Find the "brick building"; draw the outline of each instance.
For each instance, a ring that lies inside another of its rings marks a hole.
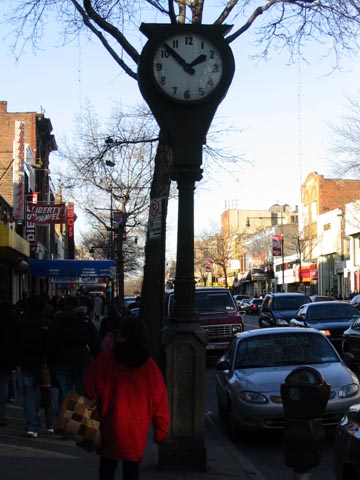
[[[0,231],[0,287],[14,303],[21,297],[21,292],[30,290],[29,275],[26,267],[28,258],[37,256],[41,250],[50,256],[51,237],[54,233],[54,225],[36,228],[36,242],[31,246],[25,238],[25,194],[36,193],[38,202],[54,202],[54,194],[51,189],[49,174],[49,157],[51,152],[57,149],[50,119],[46,118],[43,113],[29,112],[7,112],[7,101],[0,101],[0,202],[1,208]]]

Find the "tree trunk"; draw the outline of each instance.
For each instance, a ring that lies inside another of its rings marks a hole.
[[[150,199],[162,199],[162,217],[161,234],[160,238],[152,239],[149,238],[149,224],[145,251],[145,257],[144,274],[141,298],[141,318],[147,323],[150,349],[150,353],[163,370],[163,349],[161,341],[161,330],[164,325],[164,303],[165,281],[164,275],[165,269],[166,229],[166,219],[168,200],[170,190],[172,166],[173,164],[172,152],[166,141],[164,133],[160,131],[158,148],[156,154],[154,172],[150,194]]]

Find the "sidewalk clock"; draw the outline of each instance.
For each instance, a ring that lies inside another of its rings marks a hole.
[[[231,50],[224,37],[230,27],[220,25],[180,24],[142,24],[140,29],[149,38],[140,55],[138,67],[138,79],[140,91],[148,104],[161,129],[166,135],[166,142],[172,147],[173,159],[172,179],[177,181],[178,193],[178,228],[174,307],[168,324],[162,331],[162,341],[165,347],[166,365],[166,377],[172,414],[169,441],[161,446],[159,452],[159,463],[165,468],[191,468],[197,471],[206,471],[206,449],[203,441],[205,393],[204,384],[207,335],[201,327],[195,304],[194,253],[194,198],[195,182],[202,178],[202,147],[206,140],[206,135],[217,108],[229,88],[234,72],[234,61]]]
[[[206,134],[218,106],[224,97],[230,85],[234,72],[234,61],[231,49],[223,36],[232,27],[224,25],[178,24],[142,24],[140,29],[149,39],[142,51],[138,67],[138,79],[140,91],[147,102],[161,128],[167,133],[169,145],[174,146],[178,142],[205,143]]]

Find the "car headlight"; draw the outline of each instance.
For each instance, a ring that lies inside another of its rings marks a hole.
[[[239,394],[240,399],[245,402],[248,403],[263,404],[268,403],[268,399],[263,395],[259,393],[250,391],[244,391]]]
[[[359,392],[359,385],[353,383],[343,387],[339,390],[338,395],[341,398],[347,398],[351,397],[355,395]]]
[[[232,334],[234,335],[240,332],[242,332],[242,326],[240,325],[232,325]]]
[[[281,318],[277,318],[275,321],[275,324],[279,326],[289,326],[289,324],[287,320]]]

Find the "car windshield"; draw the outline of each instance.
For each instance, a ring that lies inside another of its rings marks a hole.
[[[345,303],[341,305],[327,305],[325,306],[321,305],[314,307],[308,309],[307,320],[310,322],[322,321],[325,320],[330,321],[334,321],[344,319],[353,319],[358,316],[351,305]]]
[[[237,311],[237,307],[232,299],[231,293],[225,290],[222,292],[196,292],[195,297],[195,307],[198,312],[199,313],[232,312]],[[173,310],[175,297],[172,294],[169,299],[169,314],[171,314]]]
[[[233,311],[236,310],[234,303],[232,301],[231,295],[226,291],[222,292],[197,292],[195,296],[195,306],[199,313],[225,312]]]
[[[236,355],[235,368],[245,368],[270,367],[282,365],[289,365],[312,364],[328,362],[339,362],[338,356],[326,338],[320,334],[289,333],[280,334],[273,334],[261,335],[244,339],[239,342]]]
[[[278,310],[297,310],[302,304],[307,303],[307,298],[302,296],[288,296],[284,297],[274,298],[274,308]]]

